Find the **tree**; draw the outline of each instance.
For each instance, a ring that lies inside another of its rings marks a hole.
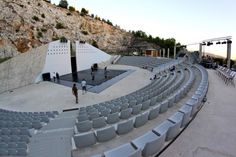
[[[69,6],[69,11],[73,12],[74,10],[75,12],[75,8],[73,6]]]
[[[59,8],[60,7],[67,9],[68,5],[68,4],[67,0],[60,0],[59,4]]]
[[[84,8],[82,8],[81,11],[81,16],[88,15],[89,11]]]

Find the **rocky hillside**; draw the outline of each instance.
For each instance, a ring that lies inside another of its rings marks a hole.
[[[80,16],[78,11],[69,12],[69,10],[61,8],[49,3],[42,0],[1,0],[0,5],[0,57],[6,56],[10,56],[14,55],[18,53],[22,53],[26,52],[31,49],[60,38],[60,37],[64,36],[69,39],[75,40],[79,38],[86,41],[90,43],[96,42],[99,48],[107,52],[115,52],[124,51],[130,46],[133,36],[132,34],[125,31],[119,28],[110,25],[104,22],[95,19],[89,16]]]

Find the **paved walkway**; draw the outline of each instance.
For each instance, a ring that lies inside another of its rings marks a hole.
[[[236,88],[232,86],[227,86],[223,83],[222,79],[217,76],[213,70],[208,70],[209,76],[209,88],[207,96],[207,101],[194,120],[190,124],[186,130],[179,136],[175,142],[170,145],[160,156],[163,157],[220,157],[236,157],[236,107]]]

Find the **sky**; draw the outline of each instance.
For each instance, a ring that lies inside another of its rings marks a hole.
[[[114,25],[117,25],[126,30],[141,30],[154,37],[158,36],[161,38],[175,38],[179,42],[184,45],[201,42],[202,40],[215,38],[228,36],[232,36],[232,42],[231,57],[236,60],[236,44],[233,39],[236,38],[236,0],[67,0],[70,6],[74,6],[77,10],[81,10],[81,8],[85,8],[89,10],[89,14],[93,14],[105,19],[109,19]],[[226,57],[226,45],[219,45],[213,44],[213,46],[206,47],[204,48],[205,52],[208,52]],[[196,45],[188,46],[188,50],[198,50],[200,46]],[[51,3],[58,4],[60,0],[51,0]]]

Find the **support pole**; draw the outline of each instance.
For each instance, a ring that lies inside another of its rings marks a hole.
[[[176,59],[176,44],[174,47],[174,59]]]
[[[231,40],[227,40],[227,67],[230,68],[230,64],[231,54]]]
[[[167,58],[169,58],[170,49],[168,47],[167,52]]]
[[[199,46],[199,58],[201,62],[202,54],[202,43],[200,43]]]
[[[163,50],[163,57],[165,57],[165,47]]]

